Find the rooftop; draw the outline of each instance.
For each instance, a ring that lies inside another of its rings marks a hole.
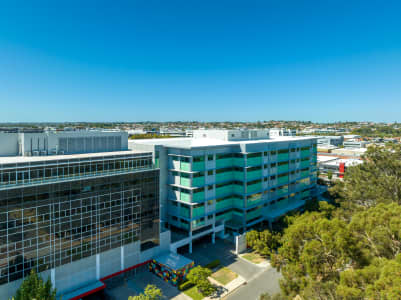
[[[178,270],[183,268],[189,264],[191,264],[193,261],[181,255],[170,252],[166,252],[154,258],[158,263],[163,265],[173,270]]]
[[[213,146],[232,145],[248,144],[271,143],[282,142],[295,141],[315,139],[318,137],[310,137],[288,136],[279,136],[281,137],[266,139],[251,140],[237,141],[226,141],[218,139],[202,138],[182,138],[160,139],[143,139],[129,140],[129,144],[138,144],[157,145],[161,145],[169,147],[178,148],[184,148],[189,149],[193,148]]]
[[[118,156],[127,155],[138,154],[138,157],[141,154],[146,155],[150,155],[152,153],[138,150],[127,150],[125,151],[119,151],[105,152],[91,153],[75,154],[57,155],[35,156],[14,156],[0,157],[0,164],[26,163],[47,161],[60,160],[81,159],[96,158]]]

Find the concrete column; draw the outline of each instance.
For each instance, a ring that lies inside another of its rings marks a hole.
[[[189,244],[189,253],[192,253],[192,240]]]
[[[212,235],[212,244],[215,244],[215,232],[213,232]]]
[[[96,254],[96,279],[99,280],[100,280],[100,254]]]
[[[272,221],[270,220],[268,220],[268,224],[269,230],[272,230]]]
[[[124,262],[124,246],[121,246],[121,270],[124,270],[125,269]]]
[[[56,286],[55,270],[55,268],[52,268],[51,271],[51,283],[53,288],[57,287]]]

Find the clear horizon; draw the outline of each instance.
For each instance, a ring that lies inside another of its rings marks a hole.
[[[401,122],[401,1],[338,1],[334,3],[287,1],[149,1],[95,1],[43,2],[16,1],[0,3],[0,122],[142,122],[150,120],[165,122],[172,119],[185,121],[216,122],[232,121],[253,122],[267,120],[298,120],[329,123],[338,121]]]

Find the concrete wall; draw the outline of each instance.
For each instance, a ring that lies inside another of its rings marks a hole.
[[[18,155],[19,150],[18,143],[18,133],[1,133],[0,131],[0,156],[13,156]]]
[[[153,258],[163,252],[169,251],[169,247],[171,239],[170,231],[165,231],[160,233],[160,245],[142,252],[140,250],[140,243],[139,241],[95,255],[64,265],[58,267],[52,270],[45,271],[39,274],[45,279],[50,278],[53,271],[58,296],[67,293],[90,284],[102,278],[133,266]],[[16,291],[22,283],[22,279],[0,286],[0,300],[6,300],[14,296]]]
[[[60,150],[64,150],[64,154],[85,153],[128,150],[128,134],[124,132],[90,131],[67,131],[63,132],[50,132],[28,133],[0,133],[0,156],[33,155],[45,155],[58,154]]]

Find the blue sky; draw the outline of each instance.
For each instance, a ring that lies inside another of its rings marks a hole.
[[[324,122],[346,120],[401,121],[401,1],[343,1],[339,0],[299,1],[266,0],[262,1],[209,0],[155,1],[151,0],[109,1],[0,1],[0,122],[35,121],[143,121],[193,120],[206,121],[308,120]]]

